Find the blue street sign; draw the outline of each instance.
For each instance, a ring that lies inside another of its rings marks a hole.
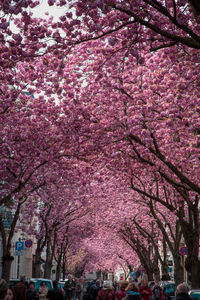
[[[20,241],[18,241],[17,240],[15,249],[18,251],[24,250],[24,242]]]

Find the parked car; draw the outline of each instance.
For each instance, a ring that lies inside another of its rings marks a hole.
[[[34,288],[36,291],[39,290],[40,286],[41,286],[41,282],[45,282],[45,283],[48,288],[48,289],[52,289],[53,287],[52,280],[43,278],[30,278],[29,283],[30,281],[34,283]]]
[[[58,284],[58,288],[62,288],[63,289],[66,281],[59,281]]]
[[[193,289],[189,291],[189,295],[192,299],[199,300],[200,300],[200,289]]]
[[[45,282],[47,287],[49,288],[47,289],[52,289],[53,287],[52,280],[43,278],[31,278],[28,280],[26,280],[26,284],[28,288],[28,284],[30,281],[34,283],[34,288],[35,290],[39,290],[40,286],[41,286],[41,282]],[[20,279],[10,279],[9,282],[9,286],[12,288],[14,288],[17,283],[20,282]]]
[[[13,289],[14,288],[16,284],[20,282],[20,279],[12,279],[14,278],[10,279],[8,283],[9,284],[9,288],[10,287]],[[26,282],[26,286],[28,286],[28,280],[26,280],[25,284]]]

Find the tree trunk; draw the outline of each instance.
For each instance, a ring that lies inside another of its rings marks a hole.
[[[153,276],[153,272],[152,268],[149,267],[149,264],[143,261],[143,264],[142,264],[145,269],[147,277],[148,277],[148,281],[153,281],[154,280]]]
[[[148,281],[153,281],[154,279],[153,273],[151,271],[147,270],[146,273],[147,273]]]
[[[62,268],[62,277],[64,281],[65,279],[66,269],[66,265],[64,261],[63,263]]]
[[[200,275],[199,277],[200,271],[200,262],[197,257],[195,260],[195,257],[188,256],[186,259],[185,264],[186,269],[187,271],[190,275],[189,281],[191,281],[192,289],[199,288],[200,284]]]
[[[56,226],[54,229],[49,231],[47,239],[46,257],[46,260],[44,274],[44,278],[50,278],[51,276],[51,271],[53,263],[53,259],[55,254],[55,248],[57,235],[56,232]],[[54,231],[53,239],[53,243],[51,246],[51,239],[53,231]]]
[[[44,278],[49,279],[50,279],[51,275],[52,263],[49,261],[45,263],[44,276]]]
[[[46,244],[46,236],[44,240],[41,238],[37,240],[37,247],[35,256],[35,260],[33,264],[33,278],[40,278],[41,276],[40,272],[41,266],[41,254]]]
[[[2,239],[3,252],[2,265],[2,278],[3,278],[7,281],[9,281],[10,277],[11,265],[14,258],[15,257],[11,256],[11,248],[12,240],[17,221],[19,217],[19,213],[21,205],[21,202],[19,202],[16,210],[13,217],[9,232],[7,230],[4,226],[4,224],[0,213],[0,231]],[[19,199],[22,200],[22,198]]]
[[[194,260],[194,263],[192,265],[192,288],[199,288],[200,286],[200,262],[197,258],[196,263]]]
[[[160,273],[159,262],[158,247],[155,245],[153,245],[152,251],[152,255],[153,259],[151,264],[153,269],[154,276],[154,280],[157,282],[161,281],[160,280]]]
[[[11,245],[9,241],[7,241],[3,240],[3,249],[2,266],[2,278],[6,280],[7,281],[9,281],[10,277],[10,274],[12,262],[14,259],[13,255],[12,257],[11,254]]]
[[[48,239],[47,243],[46,256],[46,260],[44,270],[44,278],[50,279],[51,276],[52,262],[50,250],[50,239]]]
[[[6,280],[8,282],[10,278],[11,265],[14,258],[14,257],[8,254],[7,256],[3,256],[3,261],[2,265],[3,267],[2,274],[2,278]]]
[[[39,278],[41,277],[40,273],[41,263],[41,252],[37,250],[36,249],[35,262],[33,264],[33,275],[32,273],[33,278]]]
[[[167,262],[163,261],[161,265],[161,271],[162,275],[161,278],[167,278],[169,276],[168,273],[168,267]]]
[[[128,263],[128,268],[130,272],[133,272],[133,266],[129,264]]]
[[[154,270],[154,280],[157,282],[161,281],[160,280],[160,272],[159,268],[156,268],[155,272]]]
[[[62,256],[62,252],[60,249],[60,251],[57,262],[56,271],[56,280],[59,281],[61,272],[61,268]]]
[[[199,213],[198,204],[198,200],[195,205],[194,204],[193,209],[188,209],[188,222],[187,222],[183,219],[181,220],[181,224],[183,229],[183,233],[188,252],[185,262],[185,266],[188,273],[191,273],[191,284],[193,289],[198,288],[199,288],[200,284],[200,278],[199,274],[200,268],[200,262],[198,258],[199,252],[199,248],[200,228]]]
[[[181,258],[179,253],[176,253],[176,255],[173,255],[174,263],[174,278],[175,284],[176,286],[184,281],[184,271],[183,267],[181,263]]]

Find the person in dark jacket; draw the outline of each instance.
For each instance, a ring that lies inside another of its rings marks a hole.
[[[47,299],[52,300],[64,300],[64,296],[62,292],[58,287],[58,283],[55,279],[53,282],[53,289],[49,290],[48,289]]]
[[[39,296],[35,290],[34,289],[34,284],[33,282],[29,282],[29,287],[27,291],[26,292],[26,300],[38,300]]]
[[[68,277],[68,282],[67,280],[64,286],[65,296],[66,300],[73,300],[73,298],[75,294],[75,285],[76,285],[70,274]]]
[[[100,280],[97,280],[95,284],[94,282],[93,286],[92,284],[89,290],[89,296],[90,300],[96,300],[99,292],[101,290],[100,285]]]
[[[153,300],[161,300],[163,296],[163,292],[161,287],[159,286],[158,282],[155,282],[154,286],[152,290],[153,296]]]
[[[16,286],[14,288],[14,299],[17,300],[26,300],[26,289],[25,280],[25,276],[21,276],[20,278],[20,282],[16,284]]]
[[[179,300],[191,300],[193,299],[189,296],[188,291],[188,289],[186,285],[183,283],[182,283],[178,285],[176,291],[176,298],[174,299]]]
[[[125,290],[126,292],[126,297],[121,300],[141,300],[141,295],[140,295],[138,287],[136,283],[132,282],[131,284],[130,282]]]
[[[76,299],[81,300],[83,299],[83,294],[84,284],[84,280],[83,278],[79,278],[79,279],[76,285],[75,290],[75,295]]]
[[[8,287],[7,283],[4,279],[0,278],[0,300],[4,300],[5,297],[7,293]]]

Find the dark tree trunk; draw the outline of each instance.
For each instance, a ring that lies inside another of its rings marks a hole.
[[[46,261],[44,272],[44,278],[49,279],[50,279],[51,275],[52,264],[49,260],[47,263]]]
[[[181,220],[181,224],[183,229],[183,233],[188,252],[188,254],[185,261],[185,266],[188,273],[191,273],[191,284],[193,289],[198,288],[199,288],[200,284],[200,278],[199,274],[200,270],[200,262],[198,258],[199,254],[199,250],[200,228],[199,212],[198,205],[198,199],[196,199],[196,201],[193,207],[188,209],[188,222],[183,219]]]
[[[41,263],[41,252],[37,250],[36,249],[35,262],[33,264],[33,275],[32,273],[33,278],[39,278],[41,277],[40,273]]]
[[[161,264],[161,271],[162,275],[161,278],[166,278],[168,275],[169,277],[168,272],[168,265],[166,261],[162,261]]]
[[[47,243],[46,256],[46,260],[44,270],[44,278],[50,279],[51,275],[52,263],[51,255],[50,246],[50,240],[48,240]]]
[[[156,282],[159,282],[160,280],[160,270],[158,266],[158,264],[155,269],[154,267],[154,278]]]
[[[129,264],[128,263],[128,268],[130,272],[133,272],[133,266]]]
[[[5,256],[4,255],[2,259],[3,261],[2,265],[3,267],[2,274],[2,278],[6,280],[8,282],[10,278],[11,265],[14,258],[13,256],[9,255]]]
[[[56,280],[59,281],[61,272],[61,268],[62,256],[62,251],[60,251],[57,262],[56,271]]]
[[[57,235],[56,234],[56,226],[53,230],[49,231],[47,238],[46,258],[44,273],[44,278],[50,278],[51,276],[51,271],[53,263],[54,253],[55,255],[55,248]],[[53,238],[53,242],[51,245],[52,240],[51,239],[53,231],[54,231]]]
[[[22,202],[19,201],[17,208],[13,216],[12,222],[10,227],[9,234],[8,232],[4,225],[1,215],[0,213],[0,231],[2,239],[3,256],[2,261],[2,278],[6,280],[7,281],[9,281],[10,277],[11,265],[14,258],[11,255],[11,248],[12,240],[14,233],[17,221],[19,217],[20,208],[22,203]],[[22,201],[22,198],[19,199]]]
[[[65,280],[66,272],[66,251],[63,252],[62,263],[62,274],[63,280]]]
[[[192,278],[191,276],[192,282],[192,288],[199,288],[200,286],[200,262],[197,258],[197,260],[193,262],[192,267]]]
[[[33,278],[37,278],[41,277],[40,271],[41,265],[41,254],[46,244],[46,236],[45,239],[41,239],[41,238],[37,240],[37,247],[36,251],[35,258],[33,265]]]
[[[190,275],[189,277],[189,281],[191,281],[192,288],[194,289],[199,287],[200,285],[200,275],[199,277],[200,271],[200,262],[197,257],[195,260],[195,257],[187,257],[186,259],[185,266],[187,271]]]
[[[184,271],[183,266],[181,262],[181,258],[179,253],[177,253],[173,255],[174,263],[174,278],[175,284],[176,286],[184,281]]]
[[[147,278],[148,276],[148,281],[153,281],[154,279],[152,270],[148,269],[144,269],[146,270]]]

